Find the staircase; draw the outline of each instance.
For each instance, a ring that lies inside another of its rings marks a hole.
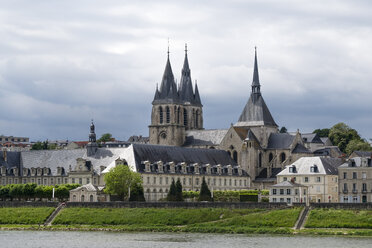
[[[65,204],[64,203],[60,203],[58,206],[48,218],[45,222],[44,225],[45,226],[50,226],[53,221],[57,215],[60,211],[61,210],[65,207]]]
[[[299,229],[303,228],[305,221],[306,220],[309,213],[310,208],[307,205],[301,213],[297,222],[295,226],[295,229]]]

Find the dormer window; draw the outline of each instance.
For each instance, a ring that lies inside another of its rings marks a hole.
[[[292,173],[297,173],[296,168],[296,167],[297,166],[293,165],[289,167],[289,172]]]
[[[315,173],[319,172],[317,165],[314,165],[310,167],[310,172],[314,172]]]

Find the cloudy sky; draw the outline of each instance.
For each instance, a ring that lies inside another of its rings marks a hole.
[[[32,0],[0,1],[0,134],[30,137],[32,141],[50,139],[87,140],[91,118],[95,120],[97,136],[110,131],[118,140],[126,140],[133,134],[148,136],[152,101],[156,85],[161,79],[165,65],[168,37],[170,41],[170,56],[174,74],[179,82],[184,54],[184,43],[188,44],[190,65],[193,80],[197,80],[204,108],[204,124],[206,129],[225,128],[236,122],[249,96],[255,47],[257,45],[260,79],[264,98],[277,124],[293,131],[311,132],[315,129],[329,127],[343,121],[356,130],[366,139],[372,138],[372,3],[368,1],[289,1],[266,0],[238,1],[152,1]]]

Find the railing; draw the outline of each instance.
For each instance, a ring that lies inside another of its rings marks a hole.
[[[353,188],[352,193],[356,194],[357,192],[358,194],[358,190],[354,189]]]

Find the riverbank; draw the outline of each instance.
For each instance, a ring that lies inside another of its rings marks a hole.
[[[364,236],[372,237],[372,210],[311,209],[303,229],[294,229],[299,218],[303,208],[299,207],[280,209],[260,209],[256,208],[248,209],[212,208],[187,209],[183,208],[102,208],[68,207],[61,210],[50,225],[44,225],[51,208],[35,208],[16,208],[12,212],[12,208],[0,209],[0,230],[37,230],[60,231],[100,231],[123,232],[174,232],[197,233],[259,234],[304,235]]]

